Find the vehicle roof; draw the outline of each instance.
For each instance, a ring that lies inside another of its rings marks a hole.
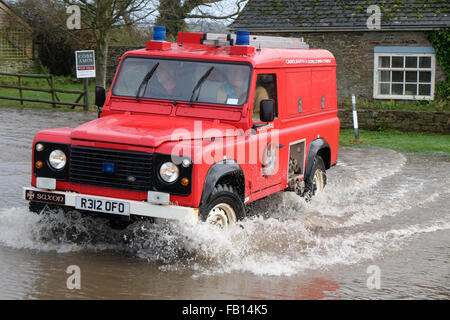
[[[249,63],[255,68],[270,68],[310,66],[314,65],[317,66],[335,66],[336,62],[332,53],[327,50],[321,49],[290,49],[264,48],[256,49],[254,54],[246,55],[234,55],[230,54],[230,47],[220,47],[205,45],[201,45],[185,44],[181,46],[172,42],[170,50],[156,50],[140,49],[127,52],[123,56],[138,56],[147,57],[170,58],[200,60]]]

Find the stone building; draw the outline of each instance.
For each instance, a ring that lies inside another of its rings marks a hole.
[[[30,72],[33,67],[33,51],[32,28],[21,18],[8,7],[4,2],[0,0],[0,72],[8,72],[12,73],[23,72]]]
[[[332,52],[335,56],[338,64],[337,73],[338,99],[342,101],[353,94],[368,99],[411,100],[420,99],[433,100],[435,95],[435,86],[438,81],[446,81],[446,75],[437,61],[435,51],[428,40],[427,31],[450,27],[449,2],[438,0],[380,1],[378,7],[376,1],[280,0],[278,1],[250,0],[245,8],[231,26],[231,30],[246,29],[252,34],[303,37],[311,48],[323,48]]]

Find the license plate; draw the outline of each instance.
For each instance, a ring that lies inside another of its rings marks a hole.
[[[86,197],[76,196],[75,207],[76,209],[92,211],[122,215],[129,215],[130,207],[129,203],[120,201],[94,198]]]

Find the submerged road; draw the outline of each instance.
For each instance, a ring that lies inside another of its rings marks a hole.
[[[292,193],[281,193],[265,198],[251,206],[252,216],[241,223],[242,227],[235,226],[222,231],[202,223],[158,222],[154,224],[138,223],[122,231],[110,229],[102,218],[58,213],[38,216],[29,212],[20,187],[30,184],[31,145],[34,135],[41,129],[77,125],[95,118],[95,114],[38,110],[0,108],[0,299],[69,299],[78,298],[101,299],[448,299],[450,295],[450,157],[400,153],[395,151],[375,148],[358,149],[340,148],[338,165],[328,171],[328,183],[325,192],[308,203]],[[71,265],[80,269],[80,289],[69,289],[67,285]]]

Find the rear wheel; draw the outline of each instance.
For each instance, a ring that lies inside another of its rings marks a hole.
[[[203,221],[223,228],[245,218],[245,207],[243,202],[239,195],[231,185],[216,185],[208,203],[200,208],[200,216]]]
[[[314,158],[314,162],[311,173],[305,182],[305,186],[304,197],[308,202],[311,198],[311,197],[316,195],[322,192],[325,187],[327,180],[325,165],[323,159],[318,155]]]

